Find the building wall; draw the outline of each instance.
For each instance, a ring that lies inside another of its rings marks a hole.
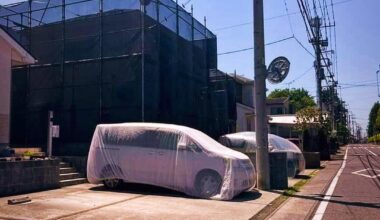
[[[11,65],[12,51],[8,44],[0,36],[0,144],[5,144],[9,143],[9,127],[10,105],[11,75]]]
[[[242,90],[243,94],[243,98],[242,96],[243,101],[243,105],[244,104],[248,106],[254,107],[254,85],[252,84],[246,84],[245,86],[244,84]]]
[[[236,128],[236,132],[249,131],[255,131],[255,123],[253,113],[254,115],[254,109],[244,105],[237,103],[236,106],[237,113]]]
[[[112,9],[103,13],[102,22],[96,10],[93,15],[71,18],[65,21],[65,35],[62,31],[62,22],[57,22],[31,27],[31,52],[39,61],[35,66],[14,68],[12,75],[12,108],[11,145],[38,146],[45,150],[47,129],[46,118],[49,110],[54,111],[54,124],[60,125],[60,138],[53,140],[53,155],[86,155],[96,125],[102,123],[113,123],[142,121],[142,100],[141,37],[140,24],[141,12],[137,10],[116,10]],[[202,131],[215,138],[228,132],[230,106],[225,103],[227,95],[208,90],[210,70],[217,67],[216,37],[198,22],[194,21],[193,39],[189,38],[193,31],[187,22],[179,22],[179,34],[175,30],[176,16],[172,16],[172,12],[160,6],[162,16],[169,12],[168,21],[160,18],[160,25],[152,17],[146,16],[145,22],[147,29],[144,36],[145,50],[144,93],[145,121],[185,125]],[[102,31],[102,36],[96,36]],[[100,23],[105,24],[100,28]],[[107,1],[115,3],[119,1]],[[147,10],[149,14],[153,10]]]

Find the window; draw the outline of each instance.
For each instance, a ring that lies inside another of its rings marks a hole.
[[[158,141],[157,136],[157,132],[153,130],[145,130],[133,128],[114,128],[112,129],[108,129],[104,131],[103,139],[105,144],[108,145],[115,145],[123,147],[128,147],[132,146],[146,148],[156,148],[159,142]]]
[[[155,137],[157,141],[159,150],[160,149],[167,150],[177,150],[177,145],[179,141],[179,134],[173,132],[167,131],[156,131]]]
[[[202,152],[202,149],[195,143],[191,140],[190,140],[187,146],[187,149],[188,151],[196,153],[196,152],[198,153]]]
[[[281,107],[272,107],[270,113],[271,115],[275,115],[284,114],[283,108]]]

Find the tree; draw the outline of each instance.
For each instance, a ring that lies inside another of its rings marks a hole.
[[[313,130],[316,131],[320,130],[322,128],[327,126],[328,124],[325,117],[321,117],[321,112],[318,108],[312,107],[307,107],[300,110],[296,113],[296,123],[295,127],[300,133],[301,146],[300,146],[302,150],[307,150],[316,149],[315,146],[317,146],[318,141],[317,141],[309,136],[309,132]],[[308,144],[305,143],[306,140]]]
[[[296,112],[307,107],[312,107],[316,106],[316,104],[313,98],[309,93],[308,91],[302,88],[301,89],[297,89],[293,88],[294,89],[276,89],[269,94],[268,98],[276,98],[289,97],[289,102],[292,107],[293,107],[295,112]]]
[[[296,113],[296,129],[301,130],[299,131],[304,131],[308,129],[315,128],[319,129],[319,128],[323,127],[326,122],[323,118],[319,117],[321,116],[321,111],[318,109],[314,107],[307,107],[300,110]]]
[[[376,134],[375,127],[376,121],[380,107],[380,103],[378,102],[376,102],[373,106],[370,112],[369,117],[369,121],[368,125],[367,130],[368,137],[374,136]]]
[[[379,134],[380,132],[380,108],[377,113],[375,122],[373,132],[374,130],[374,135]]]

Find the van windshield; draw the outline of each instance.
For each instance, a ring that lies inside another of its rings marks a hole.
[[[222,145],[221,144],[205,134],[197,130],[193,129],[191,129],[190,133],[189,131],[189,136],[191,136],[205,151],[212,152],[229,156],[236,158],[241,158],[245,160],[244,155],[239,152],[233,150]]]

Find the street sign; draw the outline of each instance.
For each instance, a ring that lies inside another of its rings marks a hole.
[[[267,79],[270,83],[275,84],[281,83],[287,76],[289,72],[290,67],[290,63],[288,59],[285,57],[278,57],[272,61],[268,68],[267,73]]]

